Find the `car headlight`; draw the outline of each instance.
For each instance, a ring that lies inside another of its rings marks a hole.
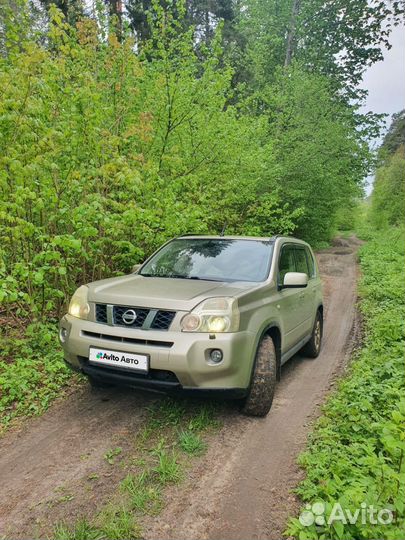
[[[77,289],[72,298],[69,305],[68,312],[70,315],[81,319],[87,319],[88,315],[90,311],[90,307],[87,301],[88,292],[88,288],[86,286],[82,286]]]
[[[213,333],[234,332],[239,329],[240,316],[236,299],[228,297],[219,297],[217,298],[211,298],[200,303],[189,313],[184,316],[181,321],[181,329],[185,332],[204,332]]]

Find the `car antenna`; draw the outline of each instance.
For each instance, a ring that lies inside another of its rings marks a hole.
[[[227,226],[227,222],[225,222],[221,231],[220,236],[223,237]]]

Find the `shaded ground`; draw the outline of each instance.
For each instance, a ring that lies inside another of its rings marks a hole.
[[[297,456],[304,446],[311,422],[338,372],[344,365],[356,331],[355,305],[356,299],[356,257],[357,239],[351,238],[341,245],[322,251],[318,256],[323,279],[326,302],[326,316],[323,351],[316,360],[296,356],[285,365],[272,410],[266,419],[253,419],[240,416],[233,404],[226,405],[222,414],[224,427],[211,438],[207,454],[199,460],[186,482],[168,491],[166,507],[159,517],[150,518],[145,524],[145,535],[147,539],[272,539],[279,538],[289,515],[297,511],[299,504],[290,491],[298,482],[302,474],[296,464]],[[21,431],[8,434],[0,440],[0,537],[13,538],[43,537],[50,534],[52,524],[63,519],[71,522],[79,515],[94,514],[99,506],[108,499],[125,473],[119,462],[112,467],[103,456],[110,450],[120,446],[122,459],[129,452],[150,404],[160,397],[128,391],[112,390],[95,393],[86,388],[71,395],[53,407],[43,417],[27,422]]]

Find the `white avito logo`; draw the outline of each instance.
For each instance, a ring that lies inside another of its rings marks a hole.
[[[310,526],[314,524],[321,526],[326,524],[330,525],[339,520],[343,524],[355,524],[359,522],[362,524],[385,525],[392,523],[394,518],[393,513],[389,508],[377,509],[372,505],[368,506],[363,502],[360,507],[353,511],[349,509],[344,509],[340,503],[335,503],[332,508],[329,516],[325,516],[325,506],[323,502],[316,502],[312,504],[307,504],[305,508],[301,513],[299,517],[300,523],[304,526]]]

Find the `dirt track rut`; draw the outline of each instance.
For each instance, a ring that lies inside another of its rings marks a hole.
[[[283,367],[282,379],[277,388],[273,408],[266,419],[252,419],[240,416],[232,405],[227,407],[222,418],[224,426],[210,441],[209,451],[197,464],[184,484],[169,489],[165,511],[145,524],[146,539],[201,539],[224,540],[275,539],[280,537],[288,516],[295,512],[299,505],[291,490],[303,475],[296,464],[297,456],[304,446],[311,420],[317,413],[335,375],[344,364],[355,318],[356,286],[356,239],[351,239],[349,247],[336,247],[322,252],[318,257],[323,278],[326,301],[326,315],[323,350],[316,360],[296,356]],[[114,488],[124,472],[118,468],[110,468],[103,456],[111,448],[119,446],[125,451],[130,446],[151,402],[159,398],[152,395],[112,390],[97,395],[85,388],[52,407],[43,417],[27,422],[22,430],[7,434],[0,441],[0,538],[39,538],[49,534],[52,523],[61,519],[72,520],[87,511],[90,516]],[[84,480],[95,473],[97,478],[90,488]]]

